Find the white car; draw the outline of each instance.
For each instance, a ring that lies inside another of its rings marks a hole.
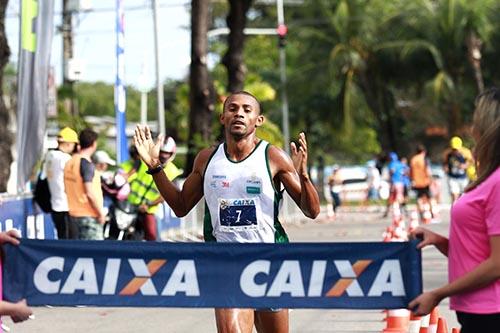
[[[367,172],[367,166],[341,166],[339,170],[341,181],[342,179],[341,192],[341,200],[348,201],[360,201],[365,200],[368,191]],[[388,182],[381,178],[378,194],[380,199],[386,200],[389,196],[390,187]],[[333,170],[333,166],[325,167],[325,184],[328,184],[328,178],[331,174]]]

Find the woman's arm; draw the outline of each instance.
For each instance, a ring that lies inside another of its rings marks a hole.
[[[500,235],[490,236],[490,242],[491,252],[489,257],[474,269],[463,276],[444,286],[431,291],[424,293],[409,303],[409,308],[414,310],[415,314],[419,315],[423,315],[428,313],[443,299],[450,296],[478,289],[486,286],[499,279],[500,279]]]

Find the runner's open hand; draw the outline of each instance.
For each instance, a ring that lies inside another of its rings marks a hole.
[[[160,164],[159,155],[160,148],[163,143],[164,139],[164,135],[159,135],[156,142],[153,140],[151,132],[147,125],[143,126],[137,125],[135,131],[134,137],[133,138],[134,144],[142,160],[146,163],[149,168],[153,168]]]
[[[298,148],[294,142],[290,143],[291,149],[291,158],[294,166],[298,174],[306,176],[308,175],[307,170],[307,159],[308,155],[307,150],[307,143],[305,134],[302,131],[299,135],[298,143],[300,144]]]

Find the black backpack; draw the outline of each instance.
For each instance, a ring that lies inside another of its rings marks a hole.
[[[43,169],[44,163],[43,163],[37,179],[33,193],[33,197],[35,202],[36,202],[43,212],[47,213],[51,213],[53,211],[51,205],[51,196],[48,183],[47,177],[42,178],[43,173]]]

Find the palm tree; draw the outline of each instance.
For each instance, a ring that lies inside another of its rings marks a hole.
[[[334,81],[340,82],[336,89],[336,93],[339,100],[343,118],[343,130],[346,136],[352,136],[355,108],[361,98],[372,112],[376,121],[382,147],[386,149],[397,150],[402,120],[397,113],[395,107],[395,99],[389,83],[390,74],[385,68],[391,66],[393,61],[383,50],[392,48],[391,44],[384,47],[384,43],[390,38],[399,38],[391,35],[392,24],[400,14],[399,9],[394,3],[380,0],[376,0],[368,2],[361,0],[341,0],[334,3],[327,1],[320,1],[315,3],[316,11],[323,14],[326,19],[327,28],[313,29],[315,37],[323,39],[331,44],[331,48],[329,60],[330,72]]]
[[[460,133],[463,129],[462,111],[464,103],[478,92],[471,93],[469,87],[472,81],[480,93],[484,88],[483,77],[481,69],[481,47],[493,30],[493,20],[490,16],[495,5],[495,0],[472,1],[468,0],[446,0],[440,1],[422,0],[413,3],[408,12],[417,17],[410,26],[416,31],[419,38],[408,40],[403,48],[403,53],[409,54],[420,49],[426,49],[432,56],[436,70],[434,75],[429,84],[432,88],[434,99],[437,103],[438,107],[446,113],[448,120],[448,130],[451,135]],[[468,77],[468,61],[472,68],[473,77]]]

